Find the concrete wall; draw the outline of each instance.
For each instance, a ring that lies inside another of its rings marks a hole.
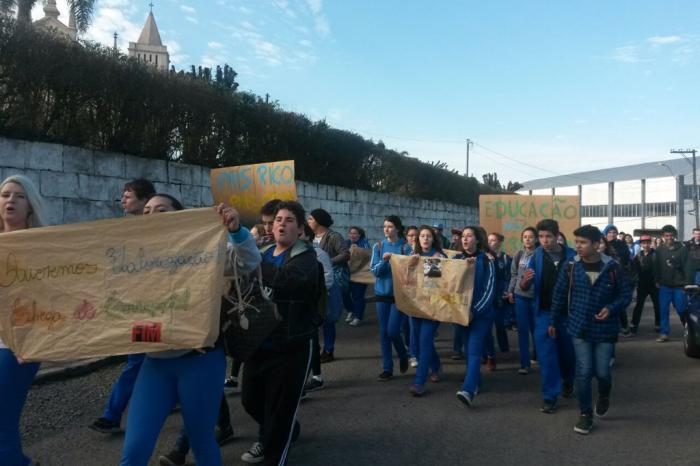
[[[124,183],[135,178],[146,178],[154,182],[157,191],[174,195],[187,207],[198,207],[212,205],[209,168],[143,158],[117,153],[108,153],[63,145],[15,140],[0,137],[0,179],[15,174],[26,175],[37,184],[46,202],[47,212],[52,225],[116,217],[122,215],[120,200]],[[392,214],[399,215],[406,225],[439,222],[449,228],[478,222],[478,209],[444,202],[412,199],[385,194],[297,181],[298,197],[308,211],[318,207],[326,209],[334,218],[334,228],[344,234],[350,225],[357,225],[365,229],[371,241],[382,237],[381,226],[385,215]]]

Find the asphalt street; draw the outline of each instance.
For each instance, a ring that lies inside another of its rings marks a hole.
[[[604,420],[597,420],[591,435],[582,436],[572,431],[578,416],[577,399],[562,400],[557,414],[540,414],[539,372],[518,376],[517,333],[509,332],[512,352],[499,356],[497,371],[488,374],[483,368],[483,389],[473,409],[466,408],[454,397],[464,375],[464,361],[450,361],[452,327],[443,323],[437,342],[445,374],[438,384],[429,383],[427,396],[415,399],[408,394],[413,370],[388,382],[377,382],[380,366],[377,322],[371,305],[364,323],[355,329],[339,322],[335,362],[323,366],[326,387],[303,401],[300,409],[301,435],[291,450],[289,465],[491,465],[580,465],[603,464],[638,465],[700,465],[700,442],[697,437],[700,424],[700,361],[683,355],[678,318],[674,313],[670,343],[656,343],[648,309],[638,336],[618,343],[610,412]],[[22,421],[24,449],[43,466],[66,465],[118,465],[123,439],[122,435],[106,436],[86,428],[100,414],[121,366],[112,365],[83,376],[37,385],[31,390]],[[256,426],[241,407],[238,394],[228,398],[236,434],[235,441],[221,448],[225,465],[244,464],[239,458],[256,438]],[[179,414],[170,416],[161,434],[151,464],[171,447],[182,423]]]

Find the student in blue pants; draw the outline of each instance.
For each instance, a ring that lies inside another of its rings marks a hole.
[[[380,343],[382,358],[382,371],[378,377],[378,381],[389,381],[393,376],[392,343],[398,355],[400,363],[400,372],[405,373],[408,369],[408,353],[400,334],[402,324],[406,316],[397,309],[394,300],[393,283],[391,273],[390,259],[392,254],[406,255],[407,251],[406,241],[402,236],[403,227],[400,218],[394,215],[390,215],[385,218],[383,225],[385,239],[373,246],[370,268],[372,274],[376,277],[375,288],[377,314],[380,330]]]
[[[133,394],[120,466],[144,466],[148,464],[163,424],[178,400],[189,442],[197,464],[216,466],[221,466],[221,454],[215,436],[215,428],[221,402],[226,368],[226,359],[220,339],[213,347],[188,350],[163,351],[147,354],[136,381]],[[218,205],[217,210],[228,231],[232,246],[227,257],[227,269],[231,268],[232,261],[236,259],[241,275],[249,273],[260,263],[261,257],[254,239],[246,228],[240,225],[238,214],[235,209]],[[182,206],[178,200],[169,195],[157,194],[149,200],[144,209],[144,214],[181,210]]]
[[[486,238],[482,228],[474,226],[467,226],[462,233],[462,245],[465,252],[458,255],[454,258],[475,261],[475,274],[471,308],[471,315],[469,325],[462,328],[464,345],[464,351],[466,358],[466,373],[462,387],[456,394],[457,398],[467,406],[472,407],[481,382],[480,363],[486,336],[491,329],[494,317],[493,302],[495,287],[495,268],[492,260],[485,254],[486,248]]]
[[[521,290],[529,290],[533,285],[535,313],[535,343],[541,372],[543,403],[540,411],[547,414],[556,412],[558,396],[570,397],[573,393],[573,387],[575,368],[575,359],[572,339],[567,330],[567,317],[563,316],[558,320],[554,338],[549,331],[552,296],[557,277],[564,266],[576,255],[571,248],[556,243],[559,232],[558,222],[549,218],[539,221],[536,227],[541,246],[536,249],[533,258],[520,283]]]
[[[28,466],[32,461],[23,453],[19,428],[20,417],[31,385],[40,365],[36,363],[23,363],[17,359],[14,353],[0,339],[0,466]],[[43,202],[38,190],[32,181],[21,175],[7,177],[0,185],[0,233],[4,233],[42,226],[46,224],[43,212]]]
[[[496,277],[496,286],[494,300],[494,323],[496,334],[496,338],[500,352],[506,353],[510,350],[506,326],[506,320],[512,306],[507,299],[507,290],[510,279],[510,267],[512,259],[500,249],[504,238],[503,234],[493,232],[488,235],[488,243],[490,251],[494,254],[495,258],[494,262]],[[493,372],[496,368],[495,347],[492,332],[488,332],[486,339],[485,352],[487,369]]]
[[[365,307],[365,297],[367,286],[366,284],[353,282],[351,280],[348,292],[343,296],[344,304],[348,312],[345,322],[352,326],[359,326],[363,320]],[[351,226],[348,232],[348,238],[345,243],[352,255],[353,248],[371,249],[364,230],[357,226]]]
[[[441,366],[439,357],[435,348],[435,338],[440,322],[434,320],[415,317],[410,317],[419,341],[419,348],[418,363],[413,383],[408,390],[413,395],[419,397],[425,395],[425,384],[430,370],[430,380],[437,383],[440,379],[440,370]],[[419,237],[412,256],[417,261],[422,257],[432,258],[430,257],[445,258],[441,242],[432,227],[423,224],[419,229]]]
[[[532,288],[523,291],[520,287],[520,283],[537,246],[537,231],[532,227],[527,227],[521,233],[521,240],[523,244],[523,249],[515,254],[511,266],[511,277],[508,289],[508,299],[515,304],[515,311],[518,334],[518,339],[520,362],[519,374],[526,375],[530,372],[531,367],[530,346],[530,335],[534,333],[534,311],[533,298],[534,294]]]

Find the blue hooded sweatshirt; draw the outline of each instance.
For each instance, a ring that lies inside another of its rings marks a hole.
[[[479,318],[493,315],[493,302],[495,294],[496,282],[496,275],[494,263],[483,252],[479,252],[475,257],[476,259],[474,283],[471,306],[472,318]],[[465,260],[469,257],[464,253],[460,253],[453,258],[456,259],[461,259]]]
[[[375,288],[375,296],[394,296],[390,262],[382,260],[385,253],[404,255],[408,255],[410,250],[404,238],[399,238],[396,243],[392,243],[388,239],[384,239],[381,243],[376,243],[372,249],[372,256],[370,264],[370,271],[376,277]]]

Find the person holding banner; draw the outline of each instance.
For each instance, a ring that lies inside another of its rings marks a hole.
[[[416,373],[413,384],[408,389],[413,396],[419,397],[425,395],[425,385],[430,369],[430,381],[437,383],[440,379],[441,363],[435,347],[435,338],[440,322],[411,316],[412,327],[417,335],[419,352]],[[412,256],[417,261],[421,257],[434,257],[445,258],[441,242],[434,229],[426,225],[422,225],[419,230],[418,242]]]
[[[527,269],[524,273],[520,285],[521,289],[528,290],[533,286],[535,314],[535,343],[541,372],[543,403],[540,411],[549,415],[557,411],[557,399],[560,394],[567,398],[573,394],[573,387],[575,367],[574,349],[571,337],[566,330],[567,317],[562,315],[557,324],[555,337],[549,330],[552,295],[556,281],[562,267],[575,256],[575,252],[567,246],[561,246],[557,241],[559,230],[558,222],[552,219],[543,219],[536,224],[540,246],[536,249]]]
[[[391,267],[389,263],[392,254],[407,255],[409,248],[403,236],[403,226],[399,217],[394,215],[390,215],[385,218],[383,225],[385,239],[373,246],[370,269],[375,278],[376,309],[380,331],[380,345],[382,357],[382,371],[378,377],[378,381],[387,381],[393,379],[393,368],[392,343],[398,355],[400,363],[400,373],[405,373],[409,368],[408,353],[400,334],[402,325],[406,317],[395,305]]]
[[[356,283],[351,281],[348,292],[344,293],[343,298],[345,306],[348,312],[345,322],[354,327],[359,326],[364,316],[365,302],[364,298],[365,296],[367,285],[362,283]],[[355,248],[370,249],[370,245],[366,238],[364,230],[357,226],[351,226],[348,232],[348,238],[346,241],[346,245],[349,250]]]
[[[508,298],[510,302],[515,304],[516,324],[517,323],[520,364],[519,374],[526,375],[530,372],[531,367],[530,346],[530,337],[534,332],[534,312],[533,301],[534,293],[532,289],[524,290],[520,288],[520,283],[537,247],[537,232],[534,227],[527,227],[521,233],[521,241],[523,245],[523,249],[515,254],[511,266],[511,278],[508,290]]]
[[[323,209],[317,208],[311,212],[307,220],[308,225],[314,232],[313,242],[321,247],[330,256],[333,267],[335,282],[329,291],[326,320],[323,325],[323,333],[324,337],[323,350],[320,355],[320,363],[326,363],[334,361],[334,348],[336,336],[336,324],[342,311],[342,293],[349,288],[349,274],[348,261],[351,255],[341,235],[329,228],[334,223],[329,213]]]
[[[23,453],[19,428],[20,417],[31,385],[39,368],[40,363],[24,363],[18,360],[13,352],[0,341],[0,466],[26,466],[34,463]],[[4,233],[43,226],[47,223],[44,216],[43,201],[38,190],[32,181],[23,175],[15,175],[7,178],[0,185],[0,232]]]
[[[221,465],[221,456],[215,433],[215,427],[223,398],[223,387],[226,368],[226,361],[222,343],[220,338],[213,347],[188,350],[177,350],[148,353],[137,378],[133,393],[120,466],[147,466],[163,424],[175,405],[179,401],[190,447],[198,464],[216,466]],[[250,273],[260,262],[260,256],[254,240],[247,229],[240,225],[238,211],[220,204],[216,209],[228,231],[230,241],[233,246],[227,258],[227,270],[232,260],[237,260],[240,273]],[[160,194],[150,199],[144,208],[144,215],[179,210],[183,208],[179,201],[171,196]]]
[[[469,325],[465,327],[461,326],[462,336],[466,358],[466,373],[462,387],[456,394],[457,398],[468,407],[472,407],[481,383],[480,366],[486,336],[491,330],[494,318],[493,300],[495,293],[495,286],[496,276],[494,263],[486,253],[487,249],[487,240],[482,228],[477,226],[468,226],[463,229],[462,238],[462,247],[464,252],[454,258],[475,261],[475,273]]]

